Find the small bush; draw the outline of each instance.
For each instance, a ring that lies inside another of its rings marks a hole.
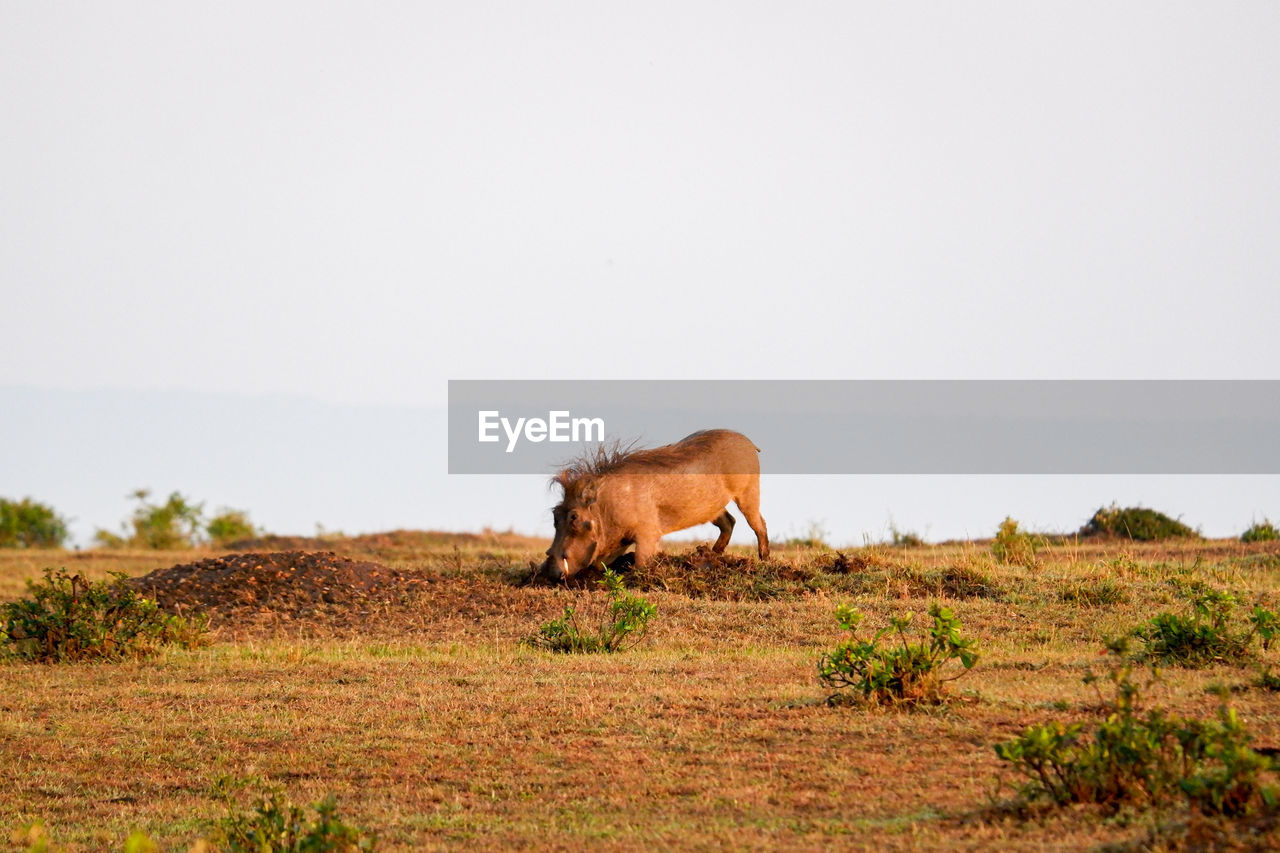
[[[211,543],[218,547],[222,547],[240,540],[251,539],[259,535],[257,528],[250,522],[247,512],[239,510],[224,509],[210,520],[204,528]]]
[[[28,497],[18,501],[0,498],[0,548],[33,548],[44,547],[51,548],[62,547],[69,536],[66,521],[51,508]]]
[[[36,821],[32,823],[14,831],[9,839],[15,849],[21,849],[27,853],[52,853],[55,849],[42,821]]]
[[[995,752],[1024,779],[1017,792],[1024,801],[1046,800],[1057,804],[1092,803],[1113,811],[1127,804],[1154,805],[1180,800],[1201,813],[1237,816],[1275,808],[1280,792],[1265,780],[1275,771],[1270,759],[1248,748],[1250,738],[1233,709],[1223,704],[1216,721],[1199,721],[1140,707],[1144,686],[1133,681],[1130,667],[1117,663],[1106,677],[1086,676],[1086,683],[1110,682],[1115,692],[1111,698],[1100,695],[1103,718],[1093,726],[1055,721],[1031,726],[1018,738],[996,745]],[[1126,649],[1119,643],[1111,650],[1122,657]]]
[[[780,546],[786,548],[793,548],[831,550],[827,540],[827,531],[819,521],[811,521],[807,531],[801,535],[784,539]]]
[[[266,786],[260,778],[240,779],[225,776],[213,784],[214,797],[223,802],[227,810],[227,816],[212,822],[206,836],[196,841],[189,849],[211,853],[357,853],[376,850],[376,834],[345,822],[338,815],[335,798],[331,795],[304,808],[287,801],[279,789]],[[61,853],[67,849],[54,844],[42,822],[38,821],[12,834],[11,841],[29,853]],[[161,849],[145,832],[133,831],[118,849],[126,853],[160,853]],[[238,796],[251,785],[261,789],[251,810],[245,811],[237,803]]]
[[[923,538],[913,531],[905,531],[898,529],[894,523],[890,522],[889,527],[891,538],[889,544],[895,547],[921,547],[926,544]]]
[[[1255,523],[1242,534],[1241,541],[1246,543],[1274,541],[1280,538],[1280,532],[1269,520],[1265,519],[1259,523]]]
[[[1018,522],[1010,517],[1006,517],[999,527],[992,545],[992,554],[1002,563],[1031,567],[1035,566],[1038,549],[1044,544],[1042,538],[1020,530]]]
[[[1113,504],[1109,507],[1099,509],[1080,531],[1081,536],[1104,536],[1125,538],[1141,541],[1153,541],[1174,538],[1200,538],[1198,533],[1186,525],[1156,510],[1140,507],[1120,508]]]
[[[0,605],[0,648],[19,660],[48,663],[119,660],[154,655],[163,644],[175,644],[185,648],[196,648],[206,643],[207,618],[200,616],[186,618],[165,614],[153,601],[140,595],[117,573],[111,581],[91,583],[80,574],[70,575],[64,570],[45,569],[43,583],[28,582],[28,598]]]
[[[1229,663],[1251,655],[1251,643],[1256,638],[1260,639],[1264,648],[1269,648],[1271,642],[1280,632],[1280,618],[1272,611],[1259,605],[1255,606],[1247,618],[1248,627],[1235,625],[1232,618],[1238,607],[1238,598],[1231,593],[1197,586],[1188,589],[1190,614],[1162,613],[1133,630],[1133,634],[1143,645],[1141,658],[1188,667],[1199,667],[1217,663]]]
[[[139,489],[131,495],[138,503],[129,522],[122,526],[125,535],[119,535],[100,529],[95,534],[95,541],[107,547],[130,547],[163,550],[192,548],[201,542],[203,505],[194,503],[174,491],[163,505],[149,502],[149,490]]]
[[[933,604],[928,611],[933,623],[926,637],[915,643],[908,641],[908,627],[913,614],[895,618],[868,640],[859,638],[857,632],[863,618],[862,614],[847,605],[836,607],[836,618],[841,627],[853,635],[823,657],[818,662],[819,681],[825,686],[836,690],[853,689],[868,701],[879,704],[901,703],[938,703],[943,701],[945,682],[958,678],[974,666],[978,658],[974,640],[960,637],[960,624],[950,609]],[[962,668],[953,674],[943,674],[954,661]],[[837,702],[838,693],[830,697],[829,702]]]
[[[20,845],[24,853],[67,853],[75,848],[58,846],[52,840],[41,821],[37,821],[11,834],[10,839],[14,845]],[[119,849],[124,853],[161,853],[159,846],[144,833],[135,830],[125,840]],[[189,849],[195,851],[209,849],[198,842]]]
[[[966,555],[956,562],[925,573],[920,582],[929,587],[934,594],[960,599],[967,598],[982,598],[998,600],[1006,595],[1006,590],[990,573],[994,567],[984,555],[979,560]]]
[[[609,599],[607,614],[594,632],[581,630],[575,610],[568,606],[560,618],[544,624],[534,636],[525,639],[528,644],[555,652],[577,653],[617,652],[635,646],[646,634],[650,620],[656,615],[656,608],[642,597],[627,594],[621,576],[607,568],[600,583],[606,587]]]
[[[1062,601],[1090,607],[1112,605],[1126,602],[1129,597],[1123,586],[1113,578],[1101,578],[1072,584],[1061,590],[1059,596]]]
[[[346,823],[338,816],[335,798],[331,795],[305,808],[287,801],[278,789],[268,788],[258,779],[235,779],[224,777],[214,784],[215,797],[226,805],[229,815],[216,822],[211,839],[217,849],[229,853],[353,853],[376,850],[376,836],[363,828]],[[237,795],[246,788],[255,784],[262,788],[251,811],[240,811],[237,804]],[[315,812],[314,817],[307,815],[308,810]]]

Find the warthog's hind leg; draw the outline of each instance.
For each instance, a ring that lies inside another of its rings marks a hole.
[[[722,553],[725,549],[730,540],[732,532],[737,520],[726,509],[711,522],[721,531],[712,549],[714,553]]]
[[[758,538],[758,552],[761,559],[769,558],[770,549],[767,528],[764,520],[759,511],[759,487],[757,481],[750,490],[735,499],[735,503],[742,512],[747,522]]]

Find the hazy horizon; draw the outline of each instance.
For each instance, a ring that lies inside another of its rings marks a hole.
[[[96,527],[116,531],[135,505],[128,495],[144,487],[162,501],[173,490],[204,504],[207,514],[224,507],[247,510],[255,523],[271,533],[314,536],[317,527],[354,534],[405,528],[479,532],[484,527],[540,536],[551,535],[550,508],[556,497],[545,476],[451,476],[447,474],[445,407],[342,405],[290,395],[195,392],[80,391],[0,387],[0,439],[5,447],[35,450],[0,454],[0,498],[34,497],[71,519],[75,545],[89,546]],[[761,506],[774,540],[806,537],[815,525],[833,545],[856,545],[889,539],[891,526],[932,541],[989,537],[1007,514],[1034,530],[1071,533],[1085,523],[1095,509],[1113,503],[1150,506],[1178,517],[1212,537],[1236,536],[1257,519],[1280,516],[1280,476],[770,476],[766,453]],[[711,539],[712,526],[705,524],[675,538]],[[732,541],[749,545],[753,534],[740,523]]]

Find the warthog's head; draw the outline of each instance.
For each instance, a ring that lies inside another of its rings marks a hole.
[[[595,486],[587,485],[582,488],[567,488],[564,500],[553,509],[555,536],[550,548],[546,551],[547,559],[542,568],[553,580],[565,580],[608,556],[603,553],[602,521],[599,514]]]

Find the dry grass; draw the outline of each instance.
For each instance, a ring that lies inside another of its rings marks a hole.
[[[1170,816],[1128,815],[1107,821],[1087,809],[1023,817],[995,808],[1000,767],[991,745],[1051,716],[1081,719],[1096,700],[1079,678],[1099,661],[1100,637],[1124,630],[1176,601],[1171,579],[1199,579],[1277,601],[1280,548],[1274,543],[1097,544],[1050,546],[1032,568],[997,565],[980,545],[845,551],[789,551],[769,565],[694,566],[695,559],[667,560],[643,581],[659,611],[649,639],[636,650],[617,656],[554,656],[517,645],[542,622],[598,590],[520,586],[539,543],[405,541],[403,536],[327,548],[445,576],[411,607],[389,611],[358,631],[327,631],[323,621],[281,621],[266,632],[222,625],[218,644],[201,652],[173,652],[147,663],[60,667],[0,664],[1,831],[41,818],[56,840],[86,851],[116,847],[132,827],[142,828],[171,850],[182,850],[218,812],[209,787],[222,774],[267,776],[299,803],[336,793],[343,817],[377,831],[385,849],[476,848],[644,848],[1081,849],[1138,842]],[[815,676],[817,656],[839,638],[831,612],[838,601],[853,601],[874,625],[905,609],[921,613],[934,597],[951,606],[985,653],[976,670],[954,685],[957,702],[925,713],[827,706]],[[1214,681],[1237,687],[1234,701],[1262,745],[1280,745],[1280,710],[1271,693],[1247,688],[1254,671],[1245,665],[1205,671],[1169,671],[1160,701],[1183,713],[1211,715],[1217,700],[1204,689]],[[46,566],[137,575],[211,553],[0,553],[0,599],[12,599]]]

